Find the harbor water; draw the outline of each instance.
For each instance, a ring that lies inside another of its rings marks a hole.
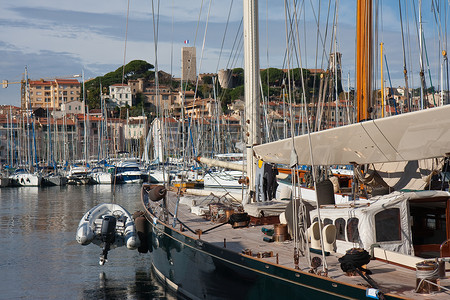
[[[149,261],[148,255],[140,254],[135,250],[129,250],[124,247],[111,250],[108,256],[108,262],[103,266],[98,265],[101,247],[94,245],[80,246],[75,239],[77,225],[84,213],[97,204],[113,202],[122,206],[132,213],[140,208],[140,184],[114,185],[71,186],[40,188],[34,187],[0,188],[0,299],[174,299],[154,278]]]

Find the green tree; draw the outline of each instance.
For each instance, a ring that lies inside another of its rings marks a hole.
[[[143,78],[147,79],[154,78],[154,72],[150,70],[154,68],[153,65],[142,60],[134,60],[125,65],[118,68],[114,71],[108,73],[103,76],[99,76],[85,83],[87,102],[90,108],[100,108],[100,84],[101,82],[104,92],[108,90],[110,85],[120,83],[122,82],[122,74],[124,74],[124,83],[126,83],[131,79]]]
[[[281,85],[285,74],[282,70],[275,68],[268,68],[262,71],[261,72],[261,79],[263,83],[267,84],[268,81],[270,86],[274,86],[272,85],[277,85],[277,86]]]

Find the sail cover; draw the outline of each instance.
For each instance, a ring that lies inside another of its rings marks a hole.
[[[162,134],[161,129],[162,131],[161,120],[157,118],[152,122],[153,144],[154,142],[154,156],[156,160],[160,163],[164,162],[163,158],[162,141]]]
[[[416,160],[445,156],[450,150],[450,105],[383,118],[317,132],[311,134],[311,144],[313,161],[314,165],[330,165],[355,163],[360,164],[394,162]],[[295,137],[253,147],[256,156],[267,162],[282,164],[290,164],[293,145],[297,154],[297,163],[301,165],[310,165],[311,161],[308,134]]]

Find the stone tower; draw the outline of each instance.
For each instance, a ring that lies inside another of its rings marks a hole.
[[[195,82],[197,74],[196,73],[196,48],[194,47],[182,47],[181,57],[182,61],[182,80],[183,82],[188,81]]]

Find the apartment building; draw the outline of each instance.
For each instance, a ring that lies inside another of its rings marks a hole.
[[[75,79],[56,79],[52,80],[29,80],[29,99],[27,100],[25,95],[22,95],[21,100],[21,106],[23,109],[28,108],[36,109],[37,108],[47,108],[60,109],[63,104],[70,101],[80,101],[81,86],[79,81]]]
[[[133,94],[129,85],[125,84],[114,84],[109,87],[109,98],[112,103],[116,106],[124,106],[128,104],[129,106],[133,106],[133,98],[134,100]]]

